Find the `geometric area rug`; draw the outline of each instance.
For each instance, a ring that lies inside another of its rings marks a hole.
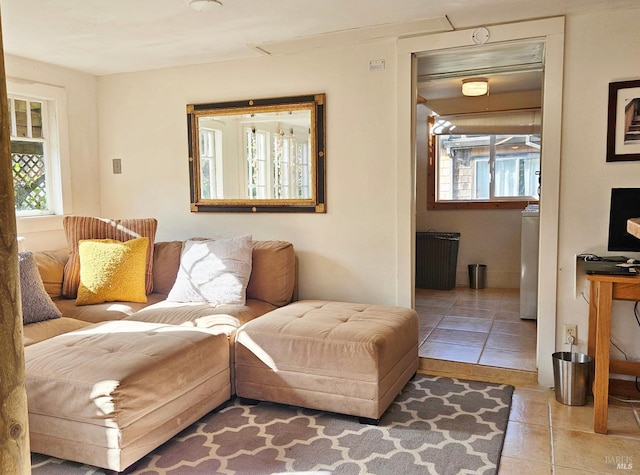
[[[140,475],[203,475],[226,474],[258,475],[287,473],[408,475],[413,474],[497,474],[514,390],[513,386],[422,375],[418,374],[411,380],[385,413],[377,426],[360,424],[356,417],[265,402],[252,405],[235,398],[221,409],[208,414],[133,465],[124,473]],[[32,475],[83,474],[104,474],[105,470],[38,454],[32,454]]]

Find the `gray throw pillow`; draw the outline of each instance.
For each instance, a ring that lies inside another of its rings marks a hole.
[[[19,252],[20,285],[21,289],[23,323],[27,324],[61,317],[61,312],[55,305],[46,291],[37,267],[35,259],[31,251]]]

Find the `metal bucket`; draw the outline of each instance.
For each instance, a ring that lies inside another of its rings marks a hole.
[[[590,356],[584,354],[567,352],[557,352],[552,355],[553,360],[554,382],[556,400],[562,404],[580,406],[586,404],[586,401],[590,371],[592,360]]]
[[[481,289],[485,288],[486,282],[486,274],[487,266],[483,264],[468,264],[469,280],[469,287],[472,289]]]

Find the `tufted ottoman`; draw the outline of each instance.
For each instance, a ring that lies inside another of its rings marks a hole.
[[[28,407],[31,451],[117,471],[121,471],[198,419],[230,398],[229,346],[226,335],[215,335],[194,328],[132,321],[113,321],[94,325],[25,347]]]
[[[312,300],[296,302],[270,312],[241,326],[236,333],[236,394],[241,397],[287,404],[353,415],[371,421],[377,421],[418,368],[418,319],[414,310],[398,307]]]

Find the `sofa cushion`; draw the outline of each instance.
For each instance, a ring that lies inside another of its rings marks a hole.
[[[292,301],[296,285],[296,258],[293,246],[290,242],[274,240],[266,241],[253,241],[253,248],[252,273],[247,288],[247,298],[262,300],[278,307],[284,306]]]
[[[194,327],[206,329],[211,332],[217,334],[233,335],[236,329],[247,322],[276,309],[276,307],[263,301],[248,299],[244,305],[221,305],[197,302],[188,303],[161,301],[148,306],[128,316],[124,320],[129,320]]]
[[[54,302],[61,311],[64,317],[68,317],[87,322],[95,323],[114,320],[120,320],[133,314],[149,305],[162,301],[166,299],[166,295],[153,292],[147,295],[147,303],[127,302],[108,302],[90,305],[76,305],[76,299],[55,299]]]
[[[179,268],[175,283],[168,295],[167,300],[177,302],[206,302],[218,304],[235,304],[244,305],[246,298],[246,288],[251,273],[252,259],[252,243],[251,236],[248,235],[229,239],[205,240],[189,240],[184,243],[181,254]]]
[[[155,245],[153,271],[153,291],[166,295],[168,295],[175,282],[179,267],[181,250],[183,245],[183,241],[170,241],[166,242],[157,242]]]
[[[104,468],[121,473],[134,462],[230,398],[229,346],[226,337],[191,328],[135,322],[106,322],[52,338],[25,348],[26,390],[28,399],[30,443],[34,452]]]
[[[62,248],[53,250],[39,251],[33,253],[36,263],[46,291],[53,298],[59,298],[62,294],[62,285],[63,281],[64,267],[69,257],[69,252],[67,248]]]
[[[253,241],[252,263],[251,274],[247,285],[246,298],[264,301],[278,307],[288,304],[292,301],[296,285],[296,258],[294,248],[290,242],[275,240],[266,240],[264,241]],[[159,242],[155,244],[153,273],[154,279],[154,292],[168,294],[174,284],[178,271],[183,241],[172,241],[168,242]]]
[[[83,328],[93,324],[72,318],[62,317],[55,319],[37,322],[23,326],[23,343],[25,347],[38,342],[46,340],[55,336]]]
[[[76,305],[87,305],[112,301],[126,301],[146,303],[145,278],[146,259],[149,242],[148,238],[142,237],[123,242],[109,239],[99,240],[80,240],[78,250],[80,261],[80,281],[76,301]]]
[[[73,216],[64,216],[63,223],[68,244],[69,258],[64,269],[62,295],[68,298],[76,298],[80,277],[80,262],[78,252],[78,244],[80,240],[95,239],[112,239],[120,241],[125,241],[140,237],[149,237],[149,243],[154,243],[157,226],[157,220],[153,218],[137,219],[123,219],[115,220],[95,217]],[[149,245],[147,251],[145,284],[147,294],[153,290],[153,257],[154,245]]]
[[[197,329],[128,321],[100,323],[29,346],[25,353],[27,372],[27,390],[30,413],[52,414],[78,421],[86,421],[96,425],[108,426],[116,422],[123,427],[168,402],[178,394],[184,392],[195,386],[211,374],[223,371],[228,367],[228,345],[225,339]]]
[[[61,317],[61,313],[52,301],[45,289],[35,260],[31,251],[19,252],[19,266],[23,323],[27,324]]]

